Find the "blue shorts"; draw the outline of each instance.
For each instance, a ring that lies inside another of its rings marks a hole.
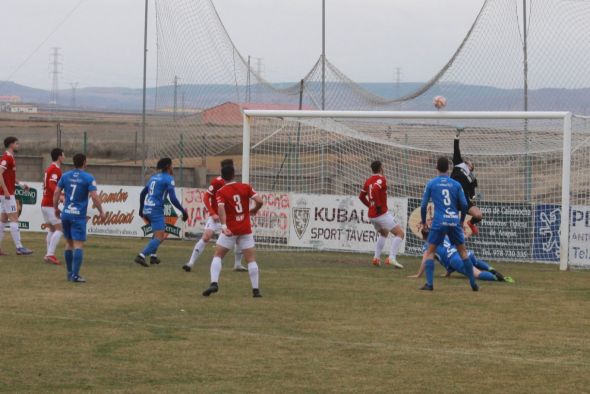
[[[146,215],[146,217],[149,221],[153,232],[160,231],[164,231],[165,229],[165,218],[163,214],[148,214],[150,215]]]
[[[444,242],[445,236],[448,236],[450,241],[452,245],[460,245],[464,244],[464,234],[463,229],[461,225],[458,225],[454,227],[448,226],[442,226],[438,229],[430,229],[428,237],[428,243],[434,245],[438,246]]]
[[[86,228],[87,223],[86,218],[67,218],[62,216],[62,224],[64,237],[66,240],[81,241],[86,241],[86,235],[87,237]]]

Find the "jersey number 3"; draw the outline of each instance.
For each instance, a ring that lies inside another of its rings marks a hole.
[[[243,213],[243,208],[240,196],[239,195],[235,195],[234,194],[233,199],[235,203],[235,209],[237,214]]]
[[[445,206],[450,206],[451,204],[451,202],[450,193],[448,189],[443,189],[442,192],[443,198],[443,202]]]

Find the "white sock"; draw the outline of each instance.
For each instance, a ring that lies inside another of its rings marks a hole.
[[[251,262],[249,263],[248,264],[248,270],[253,289],[258,289],[259,287],[259,270],[258,266],[256,262]]]
[[[46,239],[47,252],[46,256],[52,255],[51,254],[50,252],[49,254],[50,248],[51,239],[54,233],[54,232],[50,230],[47,232]]]
[[[403,239],[397,236],[393,239],[389,256],[390,260],[396,260],[397,254],[401,245],[403,241]]]
[[[16,248],[22,248],[23,246],[21,242],[20,235],[20,231],[18,225],[19,224],[15,222],[11,222],[10,225],[10,229],[13,240],[15,244]]]
[[[383,248],[384,248],[387,237],[383,237],[382,235],[379,235],[379,237],[376,243],[375,250],[374,258],[380,258],[382,253]]]
[[[239,250],[235,249],[234,252],[234,257],[235,259],[234,264],[234,268],[241,266],[242,256],[243,258],[243,253]]]
[[[196,243],[196,244],[194,248],[189,261],[187,264],[191,268],[195,263],[199,256],[201,255],[205,248],[206,244],[206,242],[201,239]]]
[[[52,238],[51,236],[50,244],[48,250],[48,255],[51,256],[55,256],[55,251],[63,233],[61,231],[57,230],[56,231],[52,233]]]
[[[217,283],[219,280],[220,275],[222,268],[222,262],[221,258],[217,257],[214,257],[212,261],[210,269],[211,277],[211,283]]]

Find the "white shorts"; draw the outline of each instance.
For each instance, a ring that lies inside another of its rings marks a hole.
[[[16,200],[14,195],[12,195],[7,198],[3,196],[0,196],[1,201],[0,208],[0,213],[4,213],[8,214],[13,213],[17,213],[17,205]]]
[[[394,228],[400,224],[395,217],[389,212],[386,213],[376,218],[371,218],[370,220],[374,227],[378,231],[385,230],[389,232]]]
[[[254,248],[255,244],[253,234],[239,235],[235,236],[227,236],[221,232],[216,244],[225,248],[229,250],[234,249],[234,245],[240,251],[249,249]]]
[[[211,230],[215,233],[217,233],[221,232],[222,226],[220,222],[221,221],[216,221],[210,217],[209,217],[205,225],[205,230]]]
[[[55,216],[55,209],[52,207],[41,207],[44,220],[44,223],[48,223],[52,225],[60,224],[61,220]]]

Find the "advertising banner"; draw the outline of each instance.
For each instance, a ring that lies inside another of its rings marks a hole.
[[[273,193],[257,191],[258,195],[261,196],[264,204],[262,208],[255,217],[251,218],[256,242],[261,243],[268,243],[286,245],[288,241],[289,226],[290,204],[289,194],[285,193]],[[204,200],[207,190],[195,188],[185,188],[183,191],[183,205],[188,211],[189,219],[185,224],[184,233],[186,238],[197,238],[203,233],[206,223],[209,217],[209,213],[205,205]]]
[[[560,237],[561,215],[561,207],[557,205],[536,205],[534,245],[533,248],[535,260],[558,262],[560,258]],[[572,206],[570,212],[569,257],[569,263],[573,265],[590,265],[590,206],[581,206]]]
[[[560,258],[560,236],[561,214],[561,206],[550,204],[540,204],[535,206],[535,225],[533,245],[533,259],[537,261],[543,261],[558,262]]]
[[[291,196],[292,207],[290,220],[289,245],[299,247],[310,247],[327,250],[366,251],[373,251],[378,235],[368,217],[367,207],[361,203],[357,197],[348,196],[330,195],[293,194]],[[388,202],[390,210],[396,217],[403,229],[406,228],[407,199],[390,198]],[[405,241],[400,248],[400,253],[404,253],[405,247]],[[389,250],[391,236],[384,250]]]
[[[262,208],[252,220],[253,228],[256,242],[261,243],[283,245],[287,245],[289,238],[289,220],[291,208],[291,203],[290,194],[286,193],[281,193],[263,192],[257,191],[258,195],[262,198],[264,204]]]
[[[204,203],[204,197],[207,192],[207,189],[193,188],[184,188],[182,195],[182,204],[187,210],[189,218],[184,225],[184,237],[193,239],[198,237],[203,233],[206,222],[209,216],[208,211]]]
[[[41,211],[41,203],[43,195],[43,187],[42,183],[36,182],[29,182],[29,188],[26,192],[22,187],[17,186],[15,194],[19,215],[19,228],[23,231],[35,231],[39,232],[44,230],[43,219]]]
[[[128,186],[112,186],[99,184],[97,192],[102,203],[106,216],[104,220],[100,218],[97,210],[90,200],[87,216],[87,231],[89,235],[100,235],[134,237],[142,237],[151,235],[151,227],[138,216],[139,198],[142,187]],[[42,183],[29,183],[30,190],[19,189],[16,194],[19,205],[19,225],[22,231],[45,231],[41,209],[42,192],[43,188]],[[166,231],[171,237],[181,238],[183,234],[180,217],[169,202],[165,206],[166,224]],[[177,189],[178,193],[182,192]]]
[[[90,199],[87,215],[88,219],[87,224],[87,231],[89,235],[99,235],[120,236],[139,237],[143,236],[141,226],[145,224],[138,214],[139,204],[139,195],[142,189],[141,187],[116,186],[99,185],[97,192],[106,216],[104,220],[101,219],[96,208]]]
[[[533,206],[529,204],[519,204],[486,202],[479,205],[484,217],[483,221],[478,224],[479,232],[478,236],[471,237],[471,231],[467,225],[464,226],[464,231],[467,238],[466,244],[468,248],[475,251],[480,258],[497,259],[531,260],[533,233]],[[409,199],[408,206],[408,243],[407,250],[408,254],[417,255],[422,254],[422,247],[423,241],[419,230],[420,220],[420,199]],[[433,213],[433,207],[430,203],[427,212],[427,220],[431,220]],[[468,215],[467,220],[471,219]]]
[[[573,206],[571,209],[569,247],[569,262],[574,265],[590,265],[590,206]]]
[[[101,201],[106,217],[104,220],[101,219],[96,208],[92,203],[89,204],[88,217],[88,235],[94,235],[124,236],[133,237],[144,237],[151,236],[152,232],[151,227],[148,222],[139,217],[139,200],[142,187],[132,186],[112,186],[99,184],[97,192]],[[170,202],[167,200],[164,207],[164,211],[166,227],[165,230],[168,235],[173,238],[182,238],[183,234],[182,227],[182,222],[180,216]],[[182,192],[180,188],[175,190],[179,194]]]
[[[523,203],[505,203],[483,202],[478,205],[482,212],[484,219],[478,225],[480,232],[478,236],[470,237],[467,243],[468,248],[474,250],[480,258],[518,260],[532,260],[532,254],[534,215],[534,205]],[[469,229],[466,234],[470,235]]]

